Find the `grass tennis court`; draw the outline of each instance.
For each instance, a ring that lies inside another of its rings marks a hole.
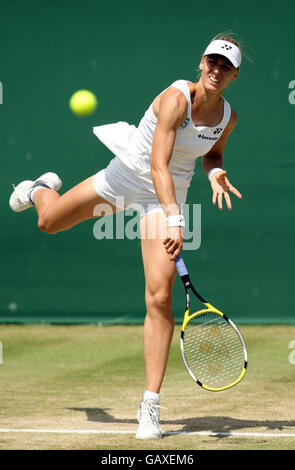
[[[289,362],[290,342],[295,339],[295,326],[242,326],[241,331],[247,343],[249,358],[249,368],[243,381],[233,389],[217,393],[208,392],[195,385],[183,365],[179,348],[179,325],[176,328],[166,375],[161,394],[161,405],[168,408],[161,410],[161,425],[165,434],[161,441],[137,441],[133,433],[137,429],[136,414],[144,387],[144,375],[142,345],[142,326],[102,326],[2,325],[0,329],[0,340],[3,345],[3,363],[0,367],[0,397],[1,401],[0,420],[0,449],[150,449],[208,449],[295,449],[294,379],[295,375],[295,365]],[[34,432],[11,432],[20,429]]]

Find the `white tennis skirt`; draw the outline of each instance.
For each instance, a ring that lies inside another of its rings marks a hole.
[[[122,161],[117,157],[112,159],[107,167],[96,174],[93,181],[95,192],[102,198],[114,206],[116,206],[118,211],[123,211],[131,208],[139,212],[139,216],[142,217],[153,212],[163,212],[163,209],[157,198],[155,191],[153,187],[149,190],[143,183],[141,178],[137,178],[134,172],[130,171]],[[186,197],[186,190],[176,191],[177,202],[180,207],[185,203]]]
[[[163,209],[157,198],[150,173],[150,166],[147,161],[151,158],[146,154],[137,154],[133,144],[133,135],[135,130],[135,126],[130,126],[128,123],[120,122],[119,123],[95,127],[94,133],[116,156],[112,159],[107,167],[96,174],[94,178],[94,188],[98,195],[108,202],[117,207],[117,210],[126,210],[129,208],[136,209],[141,217],[150,213],[159,211],[163,212]],[[176,194],[177,202],[180,207],[185,203],[187,194],[187,189],[179,189],[175,188]]]

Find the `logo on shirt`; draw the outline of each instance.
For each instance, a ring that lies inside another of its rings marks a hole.
[[[199,134],[198,137],[199,138],[200,138],[204,140],[208,140],[217,141],[218,139],[218,137],[213,137],[207,136],[203,134]]]
[[[190,119],[187,117],[185,121],[180,127],[184,129],[185,128],[186,128],[189,123]]]
[[[215,128],[215,130],[213,132],[214,135],[216,135],[216,137],[211,137],[203,134],[199,134],[198,137],[204,140],[218,141],[217,140],[219,139],[219,135],[223,129],[224,128]]]

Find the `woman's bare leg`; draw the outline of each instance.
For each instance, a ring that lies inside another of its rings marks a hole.
[[[102,204],[101,208],[105,210],[105,215],[116,212],[116,207],[98,196],[93,185],[93,180],[94,176],[91,176],[68,191],[61,196],[57,192],[50,189],[44,188],[37,189],[34,194],[34,201],[38,216],[38,226],[41,231],[53,234],[70,228],[83,221],[88,220],[103,214],[99,213],[97,206]]]
[[[166,369],[170,347],[174,329],[174,319],[172,311],[172,291],[176,275],[176,270],[175,263],[169,259],[164,247],[163,242],[165,235],[150,239],[147,233],[148,226],[157,224],[162,234],[166,234],[167,223],[167,219],[164,213],[158,212],[147,215],[141,219],[142,237],[142,255],[144,267],[146,286],[146,317],[144,325],[144,352],[146,375],[146,390],[159,394]]]

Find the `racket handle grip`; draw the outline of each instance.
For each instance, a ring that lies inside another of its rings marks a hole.
[[[180,277],[182,277],[189,274],[188,273],[188,272],[182,257],[180,254],[175,261],[177,270]]]

